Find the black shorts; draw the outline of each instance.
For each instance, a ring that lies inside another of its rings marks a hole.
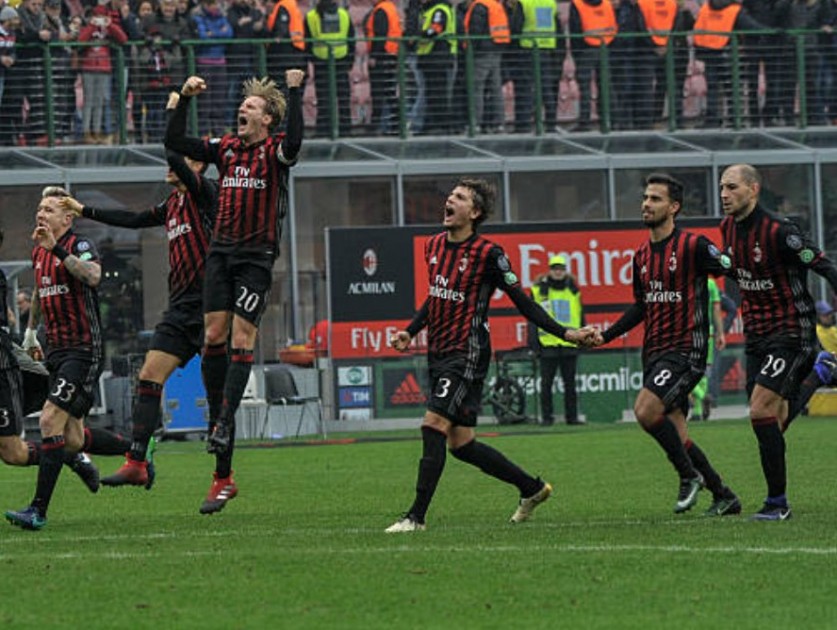
[[[19,369],[12,368],[0,370],[0,437],[19,436],[22,430],[22,423],[24,415],[22,402],[24,395],[22,374]]]
[[[272,282],[272,269],[275,258],[271,255],[254,253],[229,253],[211,249],[206,261],[204,285],[204,313],[220,311],[232,312],[257,326],[267,306]]]
[[[689,408],[688,395],[705,375],[705,366],[693,365],[686,356],[678,353],[663,354],[647,363],[643,370],[643,387],[653,393],[663,402],[666,414],[678,408],[687,416]]]
[[[489,353],[482,353],[476,364],[469,363],[464,355],[444,358],[429,357],[430,395],[427,409],[447,419],[455,425],[470,427],[475,427],[482,405],[482,394],[484,382],[490,360]]]
[[[98,380],[102,370],[102,364],[92,352],[78,349],[64,349],[51,352],[47,358],[46,364],[50,373],[48,400],[74,418],[83,418],[89,411],[94,401],[94,391],[98,386]]]
[[[819,348],[815,341],[806,341],[798,338],[773,336],[766,338],[747,342],[746,350],[747,394],[749,399],[756,384],[760,385],[776,393],[786,400],[792,398],[813,368]]]
[[[200,353],[203,343],[203,303],[200,295],[186,295],[169,304],[169,308],[164,314],[162,319],[155,328],[149,349],[166,353],[178,357],[182,365],[187,364],[195,355]]]

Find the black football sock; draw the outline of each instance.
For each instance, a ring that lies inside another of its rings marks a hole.
[[[47,516],[48,507],[65,459],[65,442],[63,434],[42,439],[40,458],[35,495],[31,505],[37,509],[42,516]]]
[[[788,416],[782,425],[781,430],[786,431],[791,422],[802,412],[817,389],[823,386],[823,382],[817,372],[813,371],[804,379],[796,393],[789,401],[789,405]]]
[[[707,488],[712,492],[714,497],[720,497],[726,490],[720,476],[710,463],[704,452],[690,439],[685,444],[686,451],[695,468],[703,477]]]
[[[223,391],[223,399],[219,418],[227,423],[232,423],[250,376],[253,360],[253,350],[236,348],[231,351],[230,362]]]
[[[81,451],[93,454],[106,455],[120,455],[128,453],[131,447],[131,441],[121,434],[98,428],[84,428],[84,441]]]
[[[229,447],[222,453],[216,454],[216,465],[215,472],[219,478],[224,478],[229,477],[232,473],[232,462],[235,443],[235,424],[234,421],[230,427],[230,434]]]
[[[419,523],[424,523],[426,514],[444,469],[446,458],[446,439],[445,435],[430,427],[425,426],[421,427],[423,448],[422,457],[419,462],[415,500],[407,513]]]
[[[697,472],[685,449],[675,425],[666,415],[645,430],[657,441],[666,453],[668,458],[678,473],[681,479],[690,479],[696,476]]]
[[[522,497],[530,497],[541,489],[543,482],[531,476],[518,466],[509,460],[499,451],[475,439],[460,447],[450,451],[453,456],[462,461],[477,467],[486,474],[517,487]]]
[[[223,396],[224,385],[229,361],[226,343],[205,346],[202,358],[201,367],[202,377],[207,396],[210,422],[214,423],[220,415]]]
[[[147,380],[140,380],[137,385],[136,392],[137,400],[132,411],[132,441],[128,455],[131,460],[138,461],[145,461],[149,442],[161,419],[161,401],[163,385]]]
[[[785,441],[776,416],[759,418],[752,418],[751,423],[759,445],[759,450],[763,472],[767,484],[768,498],[784,497],[786,490],[786,480]]]

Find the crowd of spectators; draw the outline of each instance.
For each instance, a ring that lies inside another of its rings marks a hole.
[[[315,135],[346,134],[392,135],[399,133],[399,120],[405,120],[412,135],[463,133],[473,111],[478,133],[529,133],[539,121],[547,132],[559,125],[581,131],[605,123],[608,129],[649,129],[675,122],[716,128],[732,124],[734,100],[746,126],[795,125],[804,106],[808,124],[825,125],[837,116],[837,37],[831,30],[837,19],[837,0],[415,0],[352,0],[345,6],[335,0],[191,0],[0,0],[0,146],[29,146],[56,143],[110,144],[122,128],[133,142],[161,142],[166,94],[185,80],[188,55],[211,88],[199,103],[198,134],[216,136],[234,127],[240,83],[263,68],[281,84],[286,68],[307,68],[306,121]],[[399,96],[399,84],[407,87],[403,103]],[[791,31],[809,31],[800,39]]]

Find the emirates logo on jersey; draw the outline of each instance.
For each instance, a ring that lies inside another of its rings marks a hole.
[[[371,277],[376,273],[378,265],[378,260],[376,252],[370,248],[363,253],[362,262],[363,269],[366,275]]]

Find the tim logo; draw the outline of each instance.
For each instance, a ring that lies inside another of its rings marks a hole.
[[[378,265],[378,260],[376,252],[370,248],[365,251],[362,258],[363,269],[367,276],[372,276],[376,273]]]

